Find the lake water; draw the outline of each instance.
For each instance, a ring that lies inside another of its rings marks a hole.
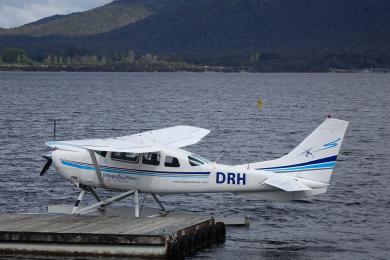
[[[73,203],[78,194],[73,185],[62,180],[52,168],[43,178],[37,175],[46,161],[40,157],[50,150],[43,143],[52,138],[52,119],[57,119],[57,139],[97,138],[126,135],[146,130],[182,124],[204,127],[213,131],[202,142],[187,149],[214,160],[225,150],[221,163],[240,164],[280,157],[292,149],[322,122],[328,114],[350,122],[328,193],[296,202],[276,203],[230,194],[196,194],[161,196],[169,209],[179,209],[183,211],[248,216],[252,219],[250,228],[228,228],[226,243],[198,253],[191,259],[390,259],[390,74],[274,74],[172,73],[42,73],[0,72],[0,212],[45,212],[48,204]],[[264,102],[260,112],[257,107],[258,96]],[[154,205],[150,198],[144,203]],[[33,259],[49,259],[37,256]],[[10,259],[1,255],[0,259]],[[33,256],[23,256],[29,260]]]

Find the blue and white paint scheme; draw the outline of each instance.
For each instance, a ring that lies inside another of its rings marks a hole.
[[[50,157],[46,157],[50,163],[43,172],[53,163],[57,172],[63,177],[82,189],[78,201],[84,196],[85,191],[94,192],[95,188],[100,188],[124,192],[126,196],[131,193],[135,196],[136,207],[138,203],[138,193],[164,194],[171,193],[228,192],[245,193],[260,198],[281,201],[297,199],[326,192],[348,124],[346,121],[328,118],[301,143],[287,155],[274,160],[236,165],[226,165],[211,161],[181,148],[198,142],[211,132],[206,129],[189,126],[177,126],[116,138],[61,141],[46,142],[53,150]],[[81,213],[76,202],[74,213]]]

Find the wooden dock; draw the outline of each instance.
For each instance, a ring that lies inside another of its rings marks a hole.
[[[180,214],[172,213],[162,216],[135,218],[107,216],[73,215],[43,214],[22,214],[0,213],[0,252],[13,253],[48,254],[73,255],[110,255],[160,257],[189,255],[200,249],[208,247],[214,243],[225,241],[226,230],[222,222],[215,223],[214,218],[187,214]]]

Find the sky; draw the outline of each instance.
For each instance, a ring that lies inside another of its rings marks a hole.
[[[72,12],[83,11],[106,4],[107,3],[112,2],[112,0],[0,0],[0,27],[5,28],[10,28],[18,26],[57,14],[67,14]]]

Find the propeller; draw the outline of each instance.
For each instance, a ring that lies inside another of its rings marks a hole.
[[[45,174],[52,164],[52,159],[51,155],[47,155],[45,156],[41,156],[47,160],[47,161],[40,173],[40,176],[43,176]],[[54,120],[53,133],[53,138],[55,142],[56,139],[56,120]]]
[[[40,173],[40,176],[43,176],[45,174],[52,164],[52,158],[49,156],[43,156],[43,159],[44,157],[47,161]]]

